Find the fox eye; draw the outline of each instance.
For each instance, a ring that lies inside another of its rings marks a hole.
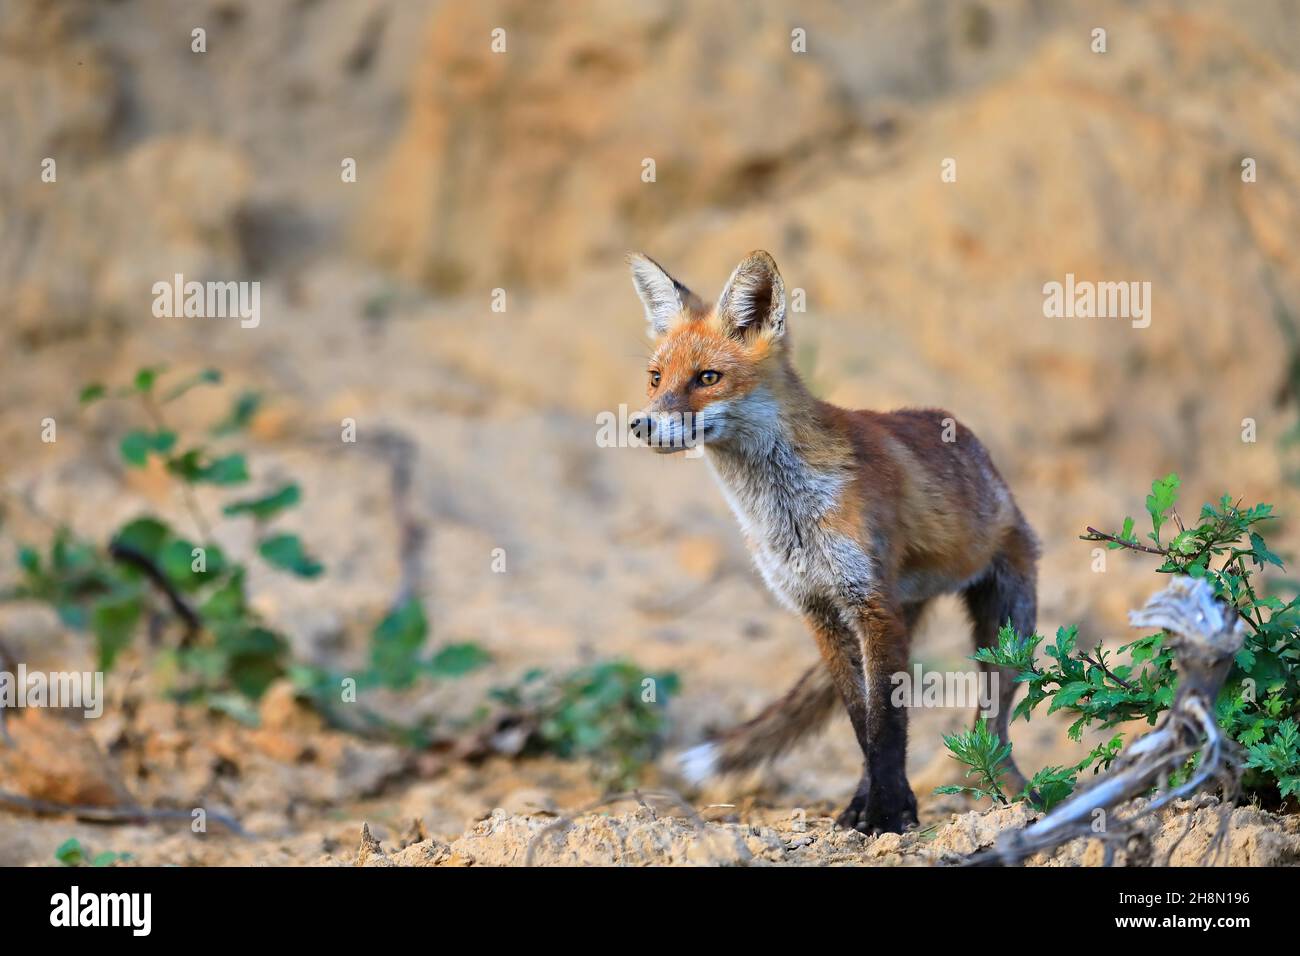
[[[650,384],[652,388],[656,388],[659,386],[661,378],[661,373],[658,371],[651,371],[650,376]]]
[[[699,383],[703,386],[711,386],[717,383],[722,376],[719,372],[712,370],[701,371],[698,377]]]

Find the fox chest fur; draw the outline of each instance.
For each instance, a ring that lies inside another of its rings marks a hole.
[[[802,613],[813,603],[830,604],[847,609],[869,590],[873,577],[872,560],[856,539],[829,526],[827,519],[838,509],[848,478],[841,473],[820,471],[810,466],[785,443],[777,440],[764,455],[726,453],[708,450],[706,454],[720,486],[743,531],[757,567],[769,589],[789,609]]]

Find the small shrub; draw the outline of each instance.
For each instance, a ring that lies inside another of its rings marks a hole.
[[[1244,507],[1227,495],[1201,508],[1197,523],[1187,526],[1176,510],[1179,476],[1171,474],[1154,482],[1145,504],[1152,528],[1143,540],[1135,536],[1133,519],[1127,517],[1117,533],[1089,529],[1082,539],[1160,560],[1155,572],[1205,578],[1248,625],[1245,641],[1217,701],[1217,718],[1225,733],[1244,747],[1247,755],[1244,790],[1274,800],[1300,794],[1300,604],[1300,596],[1287,601],[1266,592],[1259,578],[1266,567],[1283,568],[1282,558],[1269,549],[1262,532],[1273,517],[1271,504]],[[1148,635],[1121,647],[1115,657],[1108,657],[1099,646],[1091,653],[1079,650],[1076,627],[1061,627],[1050,645],[1039,635],[1019,635],[1009,625],[1001,629],[996,647],[981,649],[973,659],[1012,668],[1028,689],[1013,715],[1027,720],[1045,702],[1048,714],[1061,711],[1074,717],[1067,734],[1077,742],[1086,727],[1108,728],[1139,718],[1152,725],[1173,702],[1178,677],[1163,634]],[[987,730],[944,738],[950,752],[982,782],[978,787],[942,789],[998,799],[998,765],[1011,751]],[[1024,793],[1042,804],[1059,801],[1073,789],[1078,773],[1106,769],[1123,746],[1119,733],[1071,768],[1045,768]],[[1041,665],[1035,658],[1040,645],[1049,661]]]
[[[212,441],[237,433],[249,423],[258,401],[248,392],[238,398],[229,414],[200,439],[190,441],[166,424],[166,406],[196,387],[220,384],[221,374],[209,368],[163,389],[166,369],[151,367],[139,370],[130,384],[113,389],[99,383],[85,387],[80,394],[83,407],[105,400],[129,401],[139,409],[139,423],[119,438],[118,451],[126,468],[140,469],[156,458],[175,481],[194,528],[191,536],[153,515],[140,515],[120,527],[101,545],[64,528],[55,531],[46,555],[27,545],[18,551],[22,578],[10,596],[44,601],[52,606],[66,625],[93,634],[100,670],[109,671],[150,613],[183,623],[186,632],[174,654],[184,679],[177,695],[238,711],[238,698],[256,700],[270,683],[286,672],[288,645],[285,637],[264,623],[250,607],[245,586],[247,567],[212,541],[209,525],[200,511],[192,488],[199,485],[235,487],[251,481],[244,454],[214,448]],[[270,566],[304,577],[322,572],[295,535],[268,532],[268,524],[302,498],[298,485],[289,482],[257,496],[232,500],[222,509],[225,517],[253,521],[258,528],[259,552]]]
[[[657,756],[666,728],[666,703],[679,689],[678,677],[671,673],[647,675],[643,669],[625,661],[611,661],[580,668],[553,679],[542,670],[529,671],[516,686],[494,689],[492,697],[507,706],[532,715],[534,728],[525,745],[525,752],[554,754],[564,759],[589,759],[596,780],[608,786],[622,788],[634,785],[646,766]]]
[[[246,429],[262,403],[256,392],[240,392],[225,415],[199,440],[189,440],[166,424],[165,406],[197,387],[218,385],[223,377],[211,368],[164,388],[165,367],[142,368],[126,386],[87,385],[80,393],[83,407],[111,399],[135,403],[140,420],[117,441],[118,452],[126,468],[143,468],[156,459],[175,481],[194,529],[188,535],[155,515],[143,514],[122,525],[103,543],[93,542],[62,526],[54,532],[45,553],[27,544],[19,547],[20,582],[3,596],[47,602],[67,626],[93,635],[100,669],[108,672],[148,618],[182,625],[180,645],[170,651],[182,679],[171,692],[248,723],[257,723],[255,702],[273,681],[289,675],[300,694],[339,727],[421,748],[437,743],[438,716],[427,716],[409,724],[396,724],[340,691],[408,690],[422,680],[457,679],[489,663],[490,655],[474,642],[450,643],[430,652],[428,623],[422,602],[410,598],[392,609],[373,629],[366,666],[348,674],[289,659],[289,642],[251,609],[245,584],[249,565],[216,545],[192,489],[197,485],[236,488],[252,481],[245,456],[223,445]],[[598,778],[622,784],[633,781],[656,753],[663,729],[665,702],[678,688],[675,675],[657,675],[648,698],[643,670],[625,662],[605,662],[553,678],[533,671],[517,686],[493,691],[495,699],[526,710],[532,728],[526,750],[592,761]],[[274,520],[303,500],[299,484],[287,481],[252,496],[233,497],[220,508],[224,520],[254,522],[257,558],[274,570],[311,580],[327,570],[298,536],[274,529]],[[84,854],[74,839],[63,846],[60,857],[81,862]],[[470,727],[487,711],[486,705],[472,718],[446,720],[459,729]]]
[[[75,838],[70,838],[60,845],[55,852],[55,859],[64,866],[75,867],[83,866],[100,867],[110,866],[118,862],[125,862],[133,859],[132,854],[109,851],[93,853]]]

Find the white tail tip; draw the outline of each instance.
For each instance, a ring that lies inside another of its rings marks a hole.
[[[713,743],[705,743],[687,750],[678,757],[678,768],[683,777],[692,785],[699,786],[705,783],[716,774],[717,757],[717,745]]]

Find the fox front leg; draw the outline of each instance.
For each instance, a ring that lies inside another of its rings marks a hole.
[[[836,822],[840,825],[869,834],[902,831],[918,822],[916,799],[906,778],[907,711],[905,705],[891,701],[891,675],[906,669],[909,633],[902,616],[880,597],[870,597],[858,608],[856,624],[864,653],[863,682],[865,689],[865,728],[859,738],[864,754],[863,773],[853,798]]]
[[[837,825],[867,833],[898,832],[917,822],[916,802],[905,776],[906,732],[906,710],[890,704],[890,674],[906,666],[906,631],[901,620],[887,611],[884,603],[871,598],[853,613],[847,613],[830,601],[808,601],[804,615],[849,716],[863,756],[863,772],[853,798],[837,819]]]

